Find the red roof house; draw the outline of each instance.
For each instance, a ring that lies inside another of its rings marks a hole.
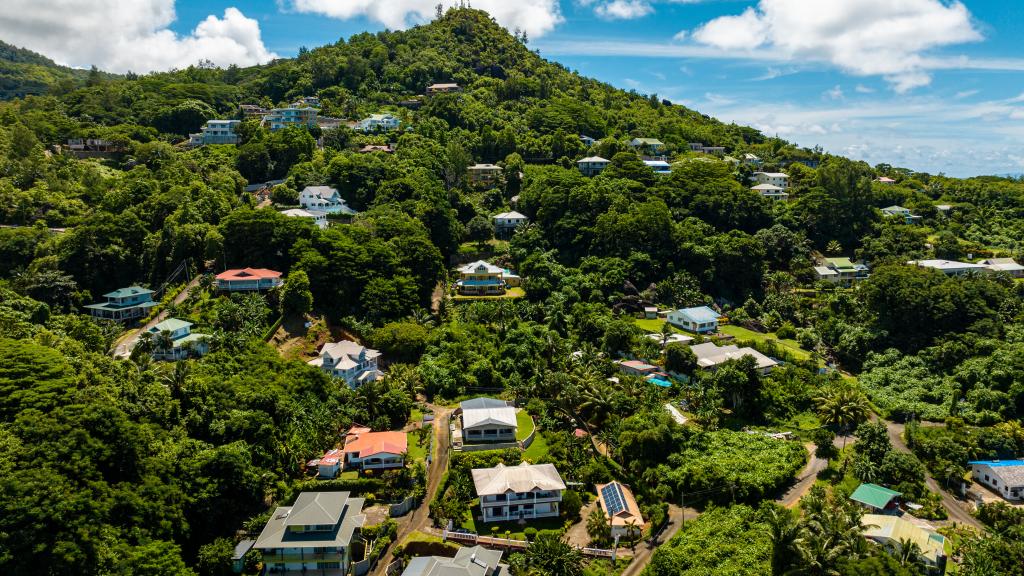
[[[404,466],[404,456],[408,448],[407,435],[403,432],[373,432],[364,427],[354,427],[347,432],[344,449],[346,466],[357,468],[362,470],[400,468]]]
[[[216,276],[218,290],[229,291],[255,291],[268,290],[283,285],[282,272],[261,268],[244,268],[227,270]]]

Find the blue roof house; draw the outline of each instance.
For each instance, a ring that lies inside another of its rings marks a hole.
[[[718,328],[718,320],[720,315],[708,306],[701,306],[676,310],[669,313],[666,319],[670,324],[691,332],[703,334],[716,332]]]
[[[106,302],[92,304],[85,306],[93,317],[122,321],[126,321],[144,317],[148,315],[151,309],[159,305],[152,298],[154,291],[137,286],[131,286],[113,291],[104,295]]]

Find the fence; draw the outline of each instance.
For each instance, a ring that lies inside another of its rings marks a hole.
[[[494,548],[526,550],[530,545],[530,541],[496,537],[482,536],[472,532],[456,532],[445,529],[442,534],[444,542],[450,540],[466,544],[477,545]],[[608,549],[577,547],[584,556],[599,558],[609,558],[614,561],[617,556],[617,549]]]
[[[527,449],[532,444],[537,433],[537,429],[536,422],[531,415],[531,421],[533,425],[533,429],[529,435],[525,439],[520,442],[522,449]]]
[[[417,501],[414,497],[410,496],[401,502],[389,506],[389,515],[392,517],[398,517],[406,514],[416,506]]]
[[[402,560],[396,560],[388,565],[385,570],[385,576],[397,576],[402,573],[403,567],[404,569],[404,564]]]
[[[366,559],[351,564],[351,568],[353,576],[364,576],[372,570],[375,561],[370,559]]]

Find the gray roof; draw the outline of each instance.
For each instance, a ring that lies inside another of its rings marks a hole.
[[[532,465],[526,462],[516,466],[505,466],[499,463],[495,468],[473,469],[472,474],[477,496],[496,495],[511,492],[523,493],[538,490],[542,491],[553,490],[563,490],[567,488],[553,464],[542,464]]]
[[[502,425],[517,428],[517,422],[515,408],[508,406],[504,401],[490,398],[481,397],[465,401],[459,404],[463,411],[462,420],[464,429],[484,425]]]
[[[365,515],[361,514],[364,498],[349,498],[349,492],[302,492],[293,506],[277,508],[259,536],[254,547],[258,549],[329,547],[349,545],[356,529],[362,527],[365,522]],[[334,529],[327,531],[294,532],[288,530],[289,526],[332,525]]]
[[[251,550],[255,543],[255,541],[250,539],[240,541],[235,547],[232,557],[232,560],[240,560]]]
[[[466,548],[460,548],[454,558],[434,556],[412,558],[401,576],[484,576],[488,574],[488,570],[492,569],[491,576],[503,576],[508,573],[507,566],[500,563],[502,552],[497,550],[491,550],[478,546]]]
[[[749,347],[740,348],[735,345],[717,346],[713,341],[689,347],[697,358],[698,367],[705,368],[713,367],[731,360],[738,360],[745,356],[753,357],[758,368],[768,368],[778,365],[775,361],[756,350]]]

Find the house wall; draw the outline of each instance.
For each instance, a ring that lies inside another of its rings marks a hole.
[[[291,548],[263,550],[263,560],[268,573],[305,572],[316,575],[320,569],[333,570],[347,570],[350,560],[350,553],[347,547],[330,547],[321,549],[307,548]]]
[[[1020,486],[1009,486],[999,475],[993,467],[985,465],[972,465],[972,475],[974,480],[992,489],[1001,495],[1004,499],[1018,501],[1024,499],[1024,487]]]
[[[511,494],[504,500],[490,500],[496,497],[488,496],[481,499],[481,510],[484,522],[496,522],[522,519],[527,520],[535,518],[558,517],[562,491],[558,490],[546,492],[539,491]]]
[[[516,436],[516,427],[511,427],[503,425],[492,425],[482,425],[471,428],[463,428],[463,438],[464,442],[499,442],[514,441]]]
[[[691,332],[700,333],[711,333],[716,331],[718,327],[718,322],[700,323],[693,322],[683,315],[677,312],[670,312],[667,317],[669,323]]]

